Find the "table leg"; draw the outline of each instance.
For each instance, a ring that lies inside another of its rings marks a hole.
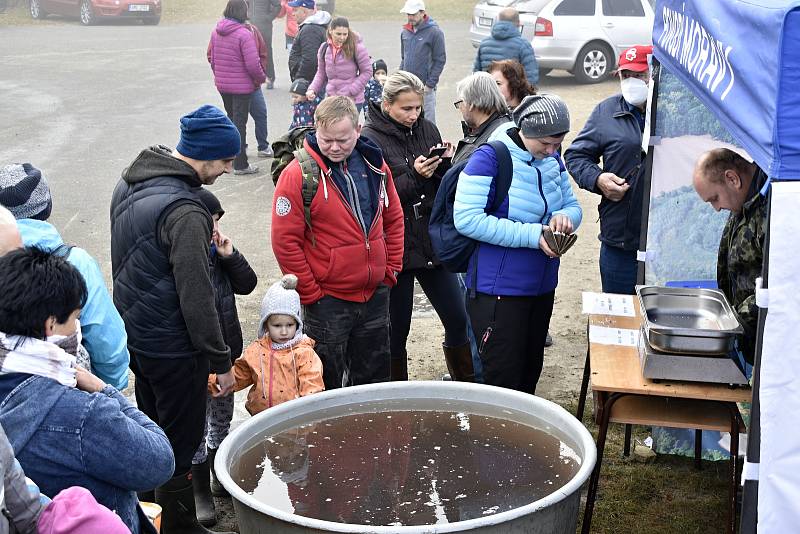
[[[621,393],[614,393],[609,396],[604,405],[597,440],[597,460],[591,476],[587,493],[587,497],[581,533],[584,534],[589,534],[590,532],[594,504],[596,497],[604,449],[607,436],[607,432],[609,421],[610,411],[616,401],[627,394]]]
[[[588,350],[585,363],[579,398],[578,409],[577,407],[576,418],[580,421],[582,421],[584,415],[586,400],[588,393],[588,386],[590,375],[590,364]]]
[[[625,427],[624,445],[623,452],[623,456],[628,457],[630,456],[630,447],[631,443],[632,425],[630,424],[626,424]]]
[[[737,469],[739,442],[740,414],[735,403],[728,403],[728,408],[731,415],[730,463],[729,472],[730,481],[729,500],[729,517],[728,534],[735,534],[736,530],[736,499],[738,482]]]
[[[697,470],[701,470],[702,466],[701,460],[702,454],[702,430],[696,428],[695,433],[695,466]]]

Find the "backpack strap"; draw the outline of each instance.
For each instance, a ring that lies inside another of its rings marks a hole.
[[[315,246],[315,240],[312,229],[311,222],[311,204],[317,192],[319,184],[320,168],[318,164],[305,148],[301,148],[293,152],[297,160],[301,170],[302,176],[302,188],[301,192],[303,200],[305,219],[305,223],[311,233],[312,246]]]
[[[489,212],[494,212],[500,207],[507,197],[513,176],[513,165],[510,152],[506,144],[498,140],[488,143],[495,151],[498,163],[497,175],[495,179],[495,195]]]

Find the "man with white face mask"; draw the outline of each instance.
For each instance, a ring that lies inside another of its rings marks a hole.
[[[595,108],[579,134],[565,153],[565,162],[570,173],[580,187],[601,196],[599,205],[601,250],[599,262],[603,292],[633,294],[637,276],[637,253],[640,238],[645,154],[641,148],[650,77],[648,58],[652,53],[652,46],[635,46],[624,51],[619,58],[617,71],[622,92],[606,99]]]

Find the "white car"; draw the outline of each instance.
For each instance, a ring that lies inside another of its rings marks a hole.
[[[470,30],[470,37],[473,47],[478,47],[481,41],[490,36],[492,27],[497,19],[499,12],[506,7],[512,7],[518,10],[522,27],[522,34],[527,40],[531,40],[534,36],[537,13],[551,0],[485,0],[475,5]]]
[[[607,78],[615,69],[617,59],[622,51],[635,45],[648,45],[652,43],[655,0],[552,0],[539,11],[532,44],[542,77],[552,69],[563,69],[573,73],[579,83],[597,83]]]

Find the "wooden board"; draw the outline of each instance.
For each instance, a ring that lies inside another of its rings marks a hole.
[[[657,383],[643,377],[637,348],[589,343],[591,369],[591,383],[594,391],[623,392],[636,394],[730,402],[750,402],[753,393],[749,387],[732,388],[725,384],[661,381]],[[589,315],[589,325],[634,329],[640,329],[642,321],[638,301],[634,297],[636,317],[625,317],[602,315]]]
[[[724,403],[712,401],[700,401],[692,399],[688,399],[661,397],[625,396],[616,401],[612,407],[610,418],[610,422],[643,425],[651,425],[678,428],[713,430],[724,432],[730,432],[731,426],[730,412]],[[746,431],[742,425],[740,431]]]

